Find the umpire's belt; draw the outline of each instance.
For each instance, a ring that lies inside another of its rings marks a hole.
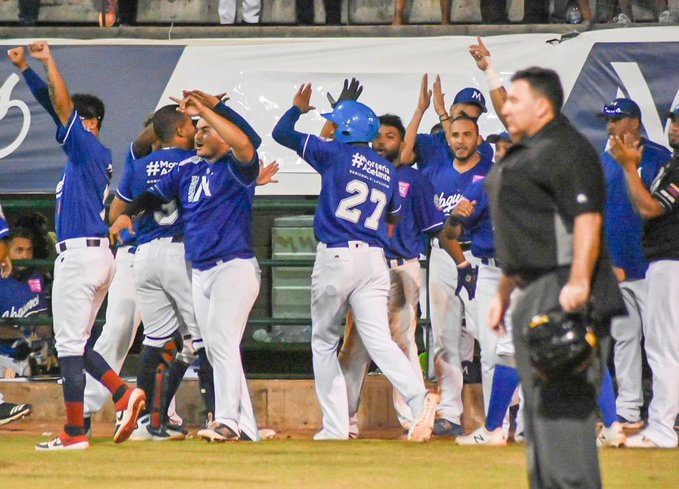
[[[348,241],[333,243],[326,243],[320,242],[317,247],[318,250],[334,248],[362,249],[365,248],[382,248],[382,246],[377,244],[365,242],[364,241],[352,240],[353,241]]]
[[[55,246],[56,252],[59,254],[67,250],[82,248],[94,247],[109,248],[109,240],[105,238],[73,238],[58,242]]]
[[[390,269],[398,268],[399,267],[409,263],[414,262],[419,260],[418,257],[414,257],[416,258],[407,259],[403,258],[387,259],[387,264]]]
[[[460,242],[461,247],[463,251],[470,251],[471,249],[471,242]],[[435,248],[441,248],[438,238],[432,238],[431,241],[431,246]]]

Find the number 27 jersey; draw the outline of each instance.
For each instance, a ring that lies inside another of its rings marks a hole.
[[[159,181],[168,174],[182,161],[196,155],[195,151],[173,148],[167,148],[155,151],[143,158],[130,161],[125,169],[125,173],[118,187],[117,196],[122,200],[129,203]],[[171,237],[183,234],[184,228],[183,222],[180,216],[177,202],[173,200],[163,205],[162,210],[149,214],[145,214],[135,221],[135,230],[137,237],[137,244],[140,245],[161,237]]]
[[[375,246],[386,247],[389,242],[385,218],[386,214],[397,214],[400,210],[400,198],[398,192],[394,166],[367,146],[356,146],[335,141],[325,141],[309,135],[299,155],[319,172],[322,178],[322,186],[314,221],[314,230],[317,239],[323,243],[332,244],[355,240],[363,241]]]

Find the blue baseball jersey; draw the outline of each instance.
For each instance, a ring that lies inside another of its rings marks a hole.
[[[410,259],[418,257],[423,250],[423,244],[422,235],[436,233],[442,228],[447,217],[436,205],[434,188],[428,178],[413,168],[404,165],[396,168],[396,178],[398,182],[398,189],[401,200],[401,219],[395,229],[394,235],[390,240],[389,245],[385,250],[385,255],[388,259],[401,258]]]
[[[5,318],[26,318],[38,314],[47,313],[47,302],[45,296],[45,287],[44,278],[39,272],[34,271],[23,280],[19,280],[15,277],[11,276],[6,279],[0,278],[0,317]]]
[[[257,154],[246,164],[238,162],[230,151],[214,163],[209,163],[199,156],[194,156],[181,162],[149,190],[167,202],[177,200],[181,209],[185,232],[184,237],[186,257],[197,270],[204,270],[213,267],[217,261],[226,261],[236,258],[254,258],[252,239],[252,207],[259,168]]]
[[[136,239],[136,235],[130,233],[127,229],[122,229],[120,236],[123,241],[119,246],[134,246],[137,244]],[[131,165],[133,161],[137,159],[133,149],[133,143],[130,143],[128,152],[127,152],[125,160],[125,171],[127,171],[127,168]]]
[[[75,109],[67,124],[58,126],[57,139],[68,158],[64,173],[56,189],[56,199],[55,222],[58,241],[82,237],[108,237],[108,228],[104,221],[105,213],[104,204],[108,196],[110,179],[112,175],[112,162],[111,151],[107,148],[92,134],[86,130]]]
[[[117,191],[117,196],[128,204],[173,171],[181,162],[195,156],[195,151],[176,148],[164,148],[151,153],[143,158],[132,160],[126,168],[124,174]],[[134,225],[137,238],[137,244],[141,245],[157,238],[178,236],[184,234],[184,224],[180,216],[180,210],[176,200],[172,199],[163,206],[162,210],[143,215],[136,220]]]
[[[314,229],[317,240],[330,244],[341,243],[353,240],[363,241],[376,246],[388,247],[389,243],[388,233],[385,217],[387,213],[399,213],[400,203],[394,166],[367,146],[356,146],[336,141],[326,141],[308,134],[306,141],[302,148],[298,148],[298,154],[314,168],[322,177],[322,186],[314,221]]]
[[[487,258],[494,258],[495,254],[493,230],[487,194],[484,187],[484,179],[480,179],[469,185],[464,191],[463,196],[471,202],[476,201],[475,209],[472,215],[468,218],[460,218],[463,226],[471,240],[471,249],[472,253],[475,257],[480,259]]]
[[[628,279],[639,279],[644,278],[648,264],[642,248],[642,238],[644,222],[634,209],[630,201],[626,186],[624,173],[621,167],[608,152],[603,152],[601,156],[606,185],[606,191],[604,233],[610,252],[612,264],[624,270]],[[665,147],[649,141],[642,138],[643,151],[641,160],[638,170],[644,186],[649,188],[660,169],[671,157],[670,153]]]
[[[437,196],[436,204],[448,215],[462,197],[464,191],[470,184],[482,180],[493,166],[492,155],[492,147],[490,154],[482,153],[480,162],[473,168],[463,173],[459,172],[454,166],[454,156],[443,134],[439,133],[434,135],[418,134],[415,146],[416,161],[420,170],[429,178],[433,185]],[[467,231],[458,239],[462,242],[470,241]]]

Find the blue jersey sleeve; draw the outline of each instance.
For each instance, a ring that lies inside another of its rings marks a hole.
[[[255,152],[252,160],[247,163],[240,162],[230,165],[230,169],[235,179],[245,187],[248,187],[256,183],[259,173],[259,155]],[[236,162],[236,159],[230,154],[229,156],[231,161]]]
[[[435,162],[439,159],[437,154],[438,150],[437,148],[442,144],[447,144],[444,133],[438,133],[433,135],[425,134],[419,134],[416,136],[415,149],[414,147],[416,160],[419,170],[423,169],[428,165]]]
[[[484,214],[487,207],[487,195],[483,186],[485,179],[471,183],[463,193],[463,197],[472,202],[476,201],[474,211],[469,218],[460,218],[461,221],[465,230],[468,230],[476,224]]]
[[[119,184],[117,189],[116,194],[119,198],[125,202],[129,203],[133,201],[133,192],[132,188],[134,176],[134,170],[131,164],[126,164],[123,176]]]
[[[274,128],[272,132],[272,137],[276,142],[293,150],[303,157],[304,149],[306,142],[310,135],[296,131],[294,127],[301,115],[301,110],[294,105],[283,115]]]
[[[248,138],[252,144],[255,150],[257,150],[261,144],[262,141],[260,136],[256,132],[252,126],[239,114],[235,111],[221,102],[214,107],[215,112],[227,119],[239,128]]]
[[[167,202],[169,202],[175,199],[179,200],[182,168],[180,165],[174,168],[157,183],[147,190]]]
[[[60,121],[53,107],[49,93],[49,87],[30,67],[22,72],[22,74],[28,86],[34,97],[49,114],[58,126],[60,125]]]
[[[65,126],[59,125],[57,132],[57,140],[61,145],[64,152],[69,156],[69,160],[77,165],[90,163],[92,160],[99,159],[94,157],[104,147],[95,136],[85,129],[76,110],[74,110]],[[108,161],[109,165],[112,162]]]

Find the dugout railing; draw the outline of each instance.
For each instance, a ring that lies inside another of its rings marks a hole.
[[[254,202],[254,237],[260,239],[254,243],[257,259],[262,271],[262,284],[259,297],[248,320],[247,333],[259,328],[269,328],[273,326],[306,326],[311,324],[311,317],[275,317],[271,315],[272,305],[271,291],[272,287],[271,274],[267,272],[275,267],[309,268],[313,266],[313,259],[272,259],[270,241],[273,218],[301,213],[311,215],[315,210],[317,202],[316,197],[257,197]],[[296,343],[292,342],[263,342],[248,338],[241,343],[247,378],[312,378],[311,361],[311,350],[309,342]],[[53,229],[52,217],[55,203],[53,196],[46,198],[6,196],[0,198],[0,203],[10,224],[13,217],[27,211],[38,211],[44,214]],[[32,326],[52,324],[52,316],[43,316],[38,318],[0,318],[0,326]],[[14,260],[16,266],[30,266],[43,271],[52,270],[54,263],[54,259],[35,260]],[[423,334],[420,342],[424,349],[428,350],[430,323],[427,314],[417,322]],[[101,327],[105,322],[106,303],[103,304],[95,321],[95,327]],[[424,260],[420,263],[426,268],[427,264]],[[429,298],[427,290],[427,303]]]

